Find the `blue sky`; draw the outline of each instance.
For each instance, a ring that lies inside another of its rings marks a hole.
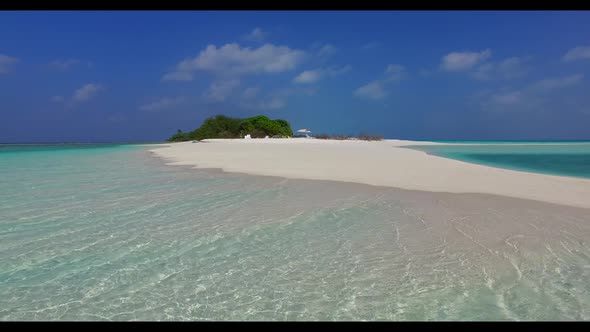
[[[382,134],[390,138],[448,140],[477,139],[590,139],[590,12],[556,12],[384,11],[380,12],[358,11],[313,12],[309,11],[157,12],[8,12],[0,12],[0,142],[125,141],[156,141],[165,139],[178,129],[187,131],[198,127],[206,117],[217,114],[243,117],[260,114],[289,120],[294,129],[308,128],[315,132],[356,134],[362,131]]]

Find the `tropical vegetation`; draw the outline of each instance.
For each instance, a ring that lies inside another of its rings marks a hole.
[[[289,137],[293,136],[293,132],[288,121],[280,119],[272,120],[265,116],[261,115],[242,119],[229,117],[222,115],[206,118],[200,127],[190,132],[183,132],[180,130],[167,140],[173,142],[217,138],[242,138],[249,134],[252,138],[275,137]]]

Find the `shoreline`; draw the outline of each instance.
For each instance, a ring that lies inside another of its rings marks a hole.
[[[366,184],[374,186],[444,193],[479,193],[526,199],[576,207],[590,208],[590,180],[578,178],[504,169],[476,164],[440,157],[404,147],[412,145],[445,145],[454,143],[395,140],[373,141],[374,142],[302,139],[250,140],[211,139],[198,143],[185,142],[165,144],[148,150],[169,165],[180,165],[203,169],[219,169],[225,172],[267,176],[275,176],[294,179],[322,180]]]

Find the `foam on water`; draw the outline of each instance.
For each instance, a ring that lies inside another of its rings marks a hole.
[[[446,194],[399,190],[343,183],[248,176],[167,166],[161,160],[151,157],[146,148],[131,145],[68,149],[0,152],[0,320],[513,320],[586,320],[590,311],[590,254],[590,214],[588,210],[485,195]]]

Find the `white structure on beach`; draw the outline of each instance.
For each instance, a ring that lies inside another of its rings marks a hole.
[[[309,134],[311,134],[311,131],[307,129],[301,129],[296,131],[298,132],[296,133],[303,134],[306,136],[304,137],[310,137]]]

